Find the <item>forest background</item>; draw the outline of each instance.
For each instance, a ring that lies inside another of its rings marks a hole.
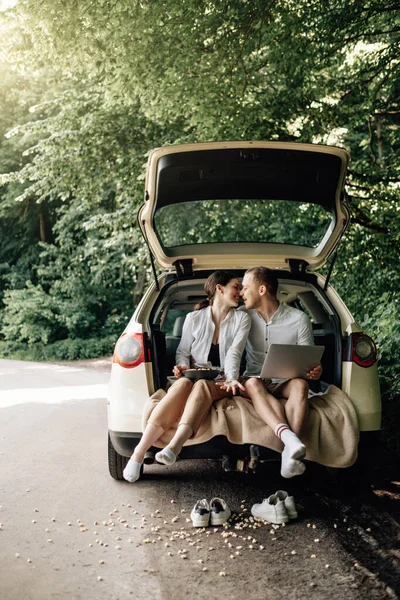
[[[143,179],[148,152],[154,147],[177,143],[222,140],[281,140],[339,145],[348,149],[352,158],[346,184],[353,221],[340,246],[331,281],[363,328],[376,340],[379,352],[379,367],[387,431],[398,430],[400,387],[400,200],[400,9],[397,1],[385,0],[163,0],[0,0],[0,357],[39,360],[81,359],[109,354],[151,277],[147,252],[136,223],[136,213],[143,199]],[[389,437],[394,450],[400,455],[400,436]]]

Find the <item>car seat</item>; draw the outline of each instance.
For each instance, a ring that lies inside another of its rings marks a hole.
[[[176,318],[173,329],[172,336],[166,336],[166,363],[167,375],[172,375],[172,370],[176,363],[176,352],[181,339],[183,326],[185,319],[184,315]]]

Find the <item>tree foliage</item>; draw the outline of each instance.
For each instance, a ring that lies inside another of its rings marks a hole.
[[[353,224],[340,246],[332,281],[360,321],[389,349],[385,332],[398,313],[399,271],[398,267],[400,219],[399,189],[400,173],[399,98],[400,82],[399,5],[393,1],[318,0],[214,0],[166,0],[162,3],[151,0],[81,0],[25,0],[0,16],[1,43],[0,136],[0,226],[4,234],[0,241],[0,336],[29,344],[65,340],[93,339],[118,333],[149,279],[147,254],[136,225],[136,212],[142,201],[144,166],[149,149],[161,145],[193,141],[248,139],[315,142],[346,146],[352,156],[347,184]],[[224,230],[224,217],[210,211],[213,221],[210,236]],[[393,364],[388,354],[381,359],[389,374],[399,366],[397,358]],[[43,306],[43,313],[33,310],[35,303]],[[301,223],[293,221],[302,235]]]

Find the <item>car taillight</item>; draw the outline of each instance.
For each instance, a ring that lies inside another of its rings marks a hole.
[[[372,339],[364,333],[352,333],[349,337],[349,343],[347,347],[347,355],[345,360],[351,361],[362,367],[371,367],[376,361],[376,346]]]
[[[113,362],[116,362],[125,368],[134,368],[146,361],[143,334],[136,333],[134,334],[123,334],[116,344],[113,358]]]

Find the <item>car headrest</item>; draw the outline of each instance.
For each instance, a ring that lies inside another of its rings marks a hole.
[[[185,319],[186,318],[182,316],[176,318],[173,329],[173,336],[176,337],[180,337],[182,336],[182,332],[183,326]]]

